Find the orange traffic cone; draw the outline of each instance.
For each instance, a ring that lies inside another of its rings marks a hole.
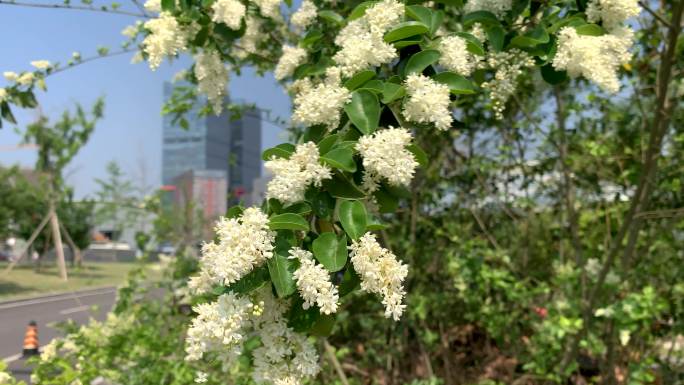
[[[23,345],[23,357],[39,354],[39,350],[38,331],[37,325],[35,321],[30,321],[26,331],[24,340]]]

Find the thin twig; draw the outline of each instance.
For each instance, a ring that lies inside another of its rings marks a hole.
[[[333,366],[338,374],[339,378],[343,385],[349,385],[349,383],[345,373],[336,356],[334,350],[327,340],[323,341],[326,353]]]
[[[124,48],[124,49],[102,55],[97,55],[83,59],[77,61],[72,64],[61,67],[57,67],[46,74],[46,77],[57,74],[76,67],[96,60],[101,59],[112,57],[136,51],[132,48]]]
[[[103,7],[99,8],[90,6],[80,5],[34,3],[28,3],[13,1],[0,0],[0,4],[5,5],[11,5],[29,7],[53,9],[63,9],[85,11],[101,12],[115,14],[145,18],[150,18],[149,15],[132,12],[123,10],[104,8]]]
[[[645,10],[661,23],[667,28],[671,28],[671,24],[660,15],[649,7],[645,2],[639,0],[638,4]]]

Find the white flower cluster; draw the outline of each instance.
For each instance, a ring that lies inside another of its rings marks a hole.
[[[313,21],[317,15],[317,9],[314,3],[310,0],[303,0],[298,10],[291,15],[290,21],[295,28],[301,31],[306,29]]]
[[[193,308],[197,314],[187,332],[186,343],[186,360],[192,361],[201,359],[204,353],[213,350],[225,350],[232,351],[235,356],[239,355],[239,346],[243,338],[244,328],[248,327],[252,316],[262,310],[257,307],[246,297],[239,297],[232,293],[227,293],[220,296],[216,302],[200,304]]]
[[[199,305],[194,310],[199,314],[193,321],[186,338],[186,360],[197,360],[202,358],[205,353],[214,352],[226,364],[230,366],[242,352],[244,341],[258,336],[262,344],[252,352],[254,360],[253,380],[258,383],[270,383],[276,385],[299,385],[308,378],[316,375],[320,369],[318,362],[318,355],[313,345],[307,338],[288,327],[283,315],[286,308],[284,303],[274,298],[268,286],[257,291],[252,298],[231,293],[221,295],[216,302]],[[198,378],[204,377],[198,372]]]
[[[499,17],[503,16],[506,12],[512,9],[512,0],[468,0],[464,8],[465,13],[469,13],[477,11],[488,11]]]
[[[31,61],[30,65],[31,64],[34,67],[40,70],[47,70],[51,65],[49,61],[45,60],[39,60],[35,61]]]
[[[147,11],[154,12],[161,12],[161,0],[149,0],[144,3],[144,7]]]
[[[258,208],[252,207],[244,210],[240,218],[220,218],[215,227],[215,231],[218,238],[218,242],[205,243],[202,247],[202,255],[200,261],[201,270],[199,276],[192,278],[189,285],[195,292],[202,293],[215,284],[224,285],[229,285],[235,282],[272,257],[275,237],[275,233],[268,228],[268,217]]]
[[[400,319],[406,305],[402,304],[405,293],[403,286],[403,282],[408,273],[408,267],[400,262],[392,252],[380,246],[372,233],[367,233],[358,240],[353,242],[350,248],[351,261],[355,270],[361,276],[361,289],[367,292],[379,294],[383,297],[382,303],[385,307],[385,317],[392,317],[395,321]]]
[[[268,182],[266,196],[269,198],[275,198],[285,204],[292,203],[303,200],[306,187],[313,183],[316,186],[320,186],[322,181],[331,177],[331,171],[328,166],[320,164],[318,148],[314,142],[307,142],[296,146],[296,149],[289,159],[279,158],[272,157],[270,160],[264,163],[264,167],[274,174],[274,178]]]
[[[441,130],[447,130],[453,121],[453,117],[449,107],[450,103],[450,92],[449,87],[421,74],[409,74],[406,80],[406,86],[408,98],[405,102],[403,112],[404,117],[410,121],[421,123],[434,123],[437,128]]]
[[[159,17],[145,22],[144,27],[151,32],[142,43],[144,52],[150,57],[148,59],[151,70],[156,70],[166,56],[173,56],[186,49],[189,40],[194,34],[193,28],[183,28],[178,22],[173,15],[166,12],[162,12]]]
[[[292,116],[293,122],[308,126],[320,124],[324,125],[330,128],[336,127],[340,121],[340,113],[345,104],[347,104],[351,98],[351,94],[349,90],[339,84],[339,77],[328,78],[327,81],[314,86],[308,78],[298,82],[296,88],[298,92],[293,98],[294,110]]]
[[[591,0],[587,6],[586,12],[588,21],[594,23],[601,21],[604,28],[611,31],[622,26],[623,22],[630,18],[638,16],[640,12],[640,8],[637,0]]]
[[[220,114],[223,108],[223,104],[226,93],[226,88],[228,81],[228,72],[219,54],[215,51],[206,51],[197,55],[196,54],[194,71],[198,84],[199,91],[206,94],[215,114]]]
[[[376,181],[381,177],[386,179],[392,185],[399,185],[408,186],[412,179],[418,164],[413,154],[405,148],[410,144],[412,137],[410,132],[406,129],[389,127],[388,129],[380,130],[370,135],[362,136],[358,141],[356,149],[361,155],[363,159],[363,164],[365,171],[366,185],[372,181]],[[371,191],[376,189],[369,186]],[[370,186],[376,186],[375,182]]]
[[[306,309],[315,304],[320,308],[320,312],[324,314],[331,314],[336,312],[338,306],[339,296],[337,287],[332,284],[329,272],[322,266],[314,261],[312,253],[308,251],[297,248],[293,248],[289,251],[291,259],[298,259],[301,265],[293,274],[295,280],[300,294],[304,301],[303,308]]]
[[[292,75],[295,69],[305,61],[307,56],[307,52],[304,48],[285,45],[283,48],[283,52],[275,68],[274,73],[276,80],[282,80]]]
[[[262,20],[256,17],[247,15],[245,20],[246,26],[244,35],[240,38],[240,47],[235,49],[235,54],[238,58],[242,59],[246,58],[249,54],[259,54],[258,44],[263,40],[262,24],[263,24]]]
[[[24,72],[20,75],[12,71],[4,71],[3,75],[7,81],[14,82],[20,85],[28,86],[33,85],[35,80],[35,76],[33,72]]]
[[[2,102],[6,100],[8,96],[8,92],[7,91],[5,88],[0,88],[0,102]]]
[[[363,17],[352,21],[340,31],[334,43],[341,48],[333,57],[344,76],[351,76],[357,72],[372,66],[378,66],[388,63],[397,58],[397,53],[395,48],[383,40],[384,33],[401,20],[404,14],[404,5],[396,0],[384,0],[368,8]]]
[[[448,36],[440,40],[439,46],[439,50],[441,54],[439,64],[443,66],[450,71],[455,72],[463,76],[469,76],[477,66],[479,61],[479,56],[470,53],[467,49],[467,42],[464,38],[457,36]]]
[[[258,6],[262,15],[269,18],[276,19],[280,19],[281,15],[280,14],[280,8],[281,0],[253,0],[253,3]]]
[[[487,67],[495,70],[494,77],[481,85],[483,89],[488,91],[494,112],[497,119],[502,119],[506,103],[515,92],[517,87],[517,79],[523,73],[523,69],[534,66],[534,60],[530,55],[522,51],[516,49],[512,49],[504,52],[489,52],[486,62]]]
[[[615,93],[621,88],[617,72],[620,66],[630,60],[631,55],[628,51],[632,45],[634,32],[629,28],[617,28],[610,34],[598,36],[579,35],[573,27],[565,27],[560,30],[558,37],[558,51],[552,62],[553,67],[557,70],[566,70],[569,76],[573,77],[582,76],[597,84],[603,90],[610,93]]]
[[[225,24],[233,30],[239,30],[241,25],[242,20],[246,12],[246,8],[244,4],[238,0],[217,0],[212,6],[213,13],[212,17],[212,21],[217,22],[221,22]]]

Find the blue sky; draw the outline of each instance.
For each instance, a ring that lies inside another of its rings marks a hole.
[[[154,73],[143,63],[130,65],[131,54],[126,54],[116,57],[106,58],[82,65],[50,77],[47,81],[48,91],[36,93],[42,112],[49,117],[55,117],[78,102],[87,106],[100,96],[105,96],[105,115],[88,143],[66,169],[67,181],[75,187],[79,197],[92,194],[96,189],[94,178],[103,177],[106,163],[111,160],[116,160],[136,183],[158,186],[160,182],[161,152],[161,126],[162,84],[178,71],[188,67],[190,62],[187,58],[181,58],[172,64],[165,63]],[[120,32],[124,27],[136,21],[134,17],[86,11],[32,8],[0,4],[0,36],[4,37],[0,54],[0,72],[10,70],[18,72],[30,69],[29,61],[42,59],[65,63],[74,51],[79,51],[84,58],[95,55],[98,46],[108,46],[114,52],[124,39]],[[230,98],[254,103],[278,116],[289,118],[290,108],[289,99],[270,74],[264,78],[256,77],[252,71],[246,70],[240,78],[232,77],[230,85]],[[0,132],[0,165],[20,164],[32,168],[36,153],[32,150],[4,151],[6,147],[18,144],[22,137],[11,127],[5,126]],[[283,132],[278,128],[264,122],[264,148],[283,142]],[[36,111],[15,109],[19,130],[38,116]],[[129,4],[124,3],[124,9],[134,10]],[[4,78],[0,78],[0,88],[5,84]]]

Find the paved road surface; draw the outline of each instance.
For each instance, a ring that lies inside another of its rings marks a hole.
[[[43,297],[11,302],[0,303],[0,358],[9,363],[10,368],[15,376],[28,382],[30,370],[24,366],[24,362],[21,355],[23,340],[27,324],[32,320],[36,321],[38,325],[39,341],[42,347],[55,337],[61,336],[61,332],[53,327],[55,323],[71,319],[80,324],[86,323],[91,316],[102,321],[115,302],[116,289],[112,287],[104,288],[59,295]],[[98,306],[98,311],[94,313],[91,309],[93,305]]]

